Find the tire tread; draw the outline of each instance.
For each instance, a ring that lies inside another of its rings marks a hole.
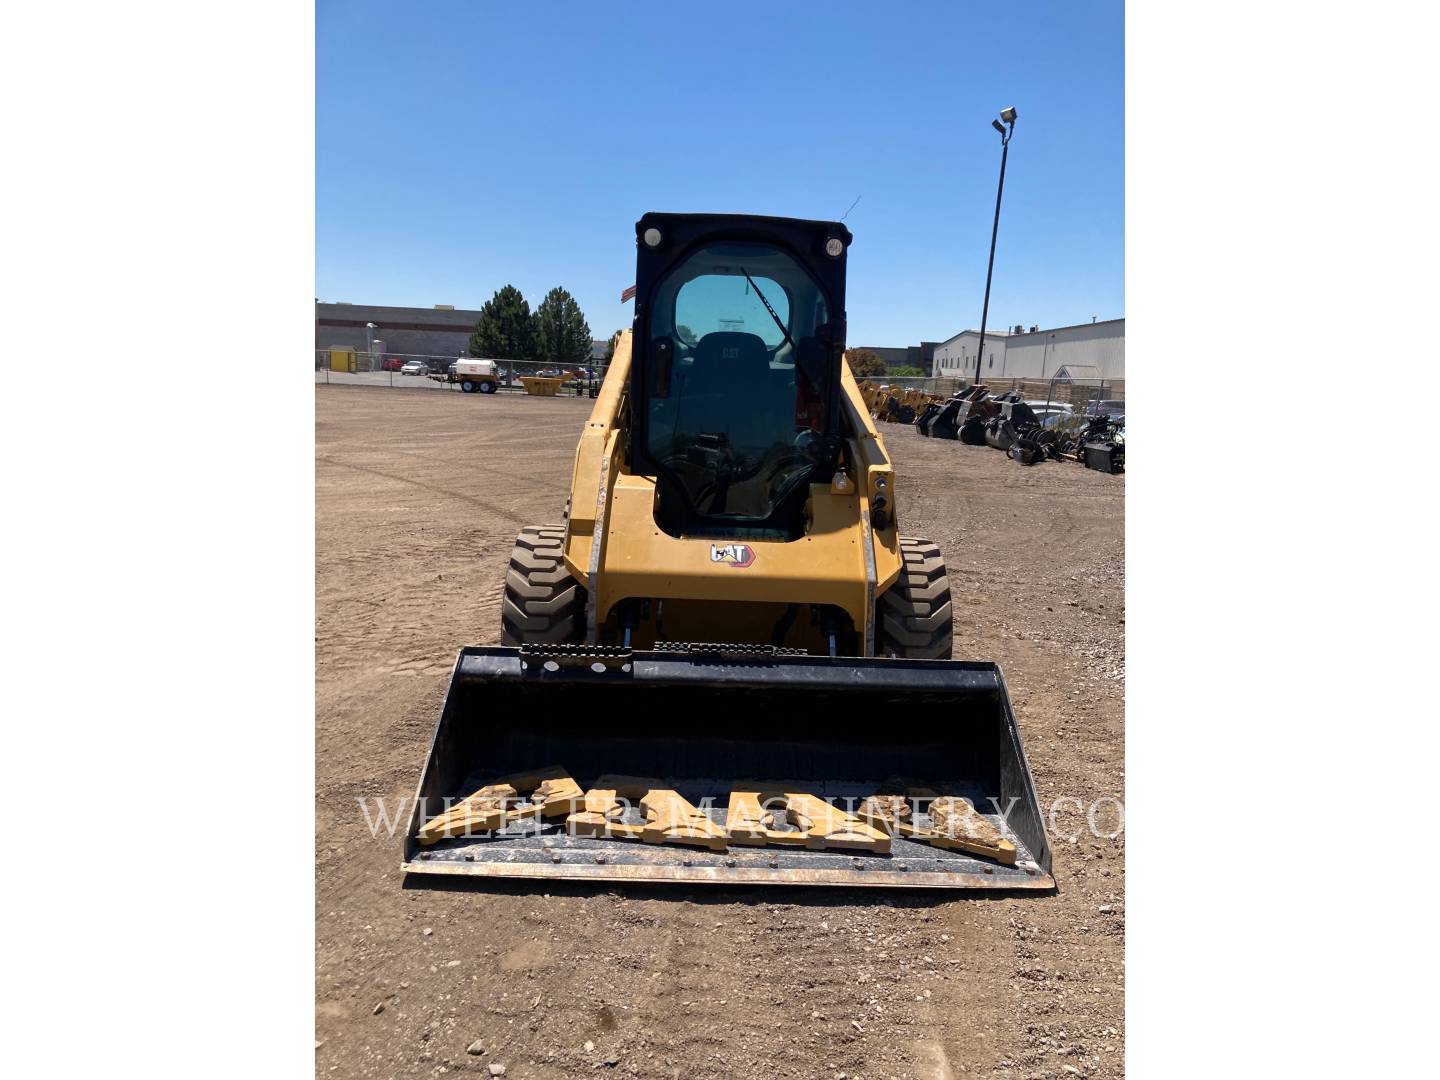
[[[901,537],[899,542],[902,561],[902,572],[893,585],[877,601],[876,655],[912,659],[951,659],[953,643],[953,611],[950,587],[943,556],[936,544],[921,538]]]
[[[517,537],[510,559],[501,606],[501,644],[512,647],[527,644],[558,644],[577,641],[584,635],[586,592],[570,574],[564,562],[564,525],[525,526]]]

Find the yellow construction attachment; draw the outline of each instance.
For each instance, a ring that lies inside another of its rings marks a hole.
[[[1007,865],[1014,865],[1016,857],[1015,845],[1003,837],[993,824],[977,812],[969,800],[957,797],[944,797],[931,800],[929,811],[935,835],[925,839],[934,846],[959,850],[992,858]]]
[[[935,847],[961,851],[990,858],[1007,865],[1015,865],[1016,849],[1013,843],[1003,837],[995,826],[975,810],[969,800],[957,797],[941,797],[929,789],[911,788],[906,796],[887,794],[872,796],[864,801],[858,812],[860,818],[892,835],[897,834],[925,842]],[[929,828],[916,824],[918,803],[929,801],[928,813],[931,823]]]
[[[481,788],[446,811],[429,819],[420,829],[417,838],[422,845],[431,845],[439,840],[470,835],[475,832],[498,830],[513,820],[562,817],[572,812],[583,800],[583,792],[564,767],[558,765],[505,777]]]
[[[537,396],[557,396],[565,381],[563,377],[520,376],[519,380],[528,395]]]
[[[673,843],[699,846],[717,850],[725,850],[725,834],[704,812],[687,801],[674,790],[662,787],[656,780],[609,775],[600,777],[594,786],[584,794],[583,807],[569,815],[566,826],[573,835],[618,839],[638,839],[648,843]],[[643,824],[624,821],[625,810],[637,800],[646,820]]]
[[[891,844],[890,836],[820,798],[810,794],[767,791],[758,787],[752,790],[737,790],[730,793],[725,832],[732,843],[755,846],[770,844],[811,849],[864,850],[879,853],[889,853]],[[794,830],[776,829],[777,815],[781,813]]]
[[[858,388],[867,414],[873,417],[881,397],[881,386],[867,379],[859,384]]]

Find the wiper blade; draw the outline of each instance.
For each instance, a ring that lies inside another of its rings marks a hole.
[[[741,270],[747,281],[759,297],[775,324],[781,331],[785,341],[789,344],[793,352],[798,354],[798,350],[790,336],[784,323],[780,320],[773,307],[743,266]]]

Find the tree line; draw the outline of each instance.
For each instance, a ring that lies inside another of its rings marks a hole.
[[[516,361],[538,361],[564,367],[586,365],[592,354],[592,339],[590,327],[573,296],[561,286],[553,287],[533,314],[521,291],[508,283],[482,306],[476,327],[469,340],[468,352],[473,356]],[[874,351],[859,348],[847,350],[845,357],[856,377],[923,375],[921,368],[905,366],[889,367]],[[689,344],[695,344],[696,336],[690,328],[683,325],[677,328],[678,335]],[[616,340],[613,334],[609,342],[606,361],[613,355]]]
[[[542,361],[564,368],[588,364],[592,350],[591,331],[575,299],[562,287],[553,287],[533,313],[520,290],[508,283],[482,306],[475,329],[469,340],[468,350],[471,356],[518,361]]]
[[[845,358],[849,364],[854,375],[858,378],[892,376],[896,377],[917,376],[924,376],[925,372],[918,366],[900,366],[890,367],[879,355],[868,349],[857,348],[846,351]]]

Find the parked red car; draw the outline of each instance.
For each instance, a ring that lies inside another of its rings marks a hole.
[[[400,358],[394,357],[388,357],[382,363],[382,370],[387,371],[400,371],[404,362]]]

